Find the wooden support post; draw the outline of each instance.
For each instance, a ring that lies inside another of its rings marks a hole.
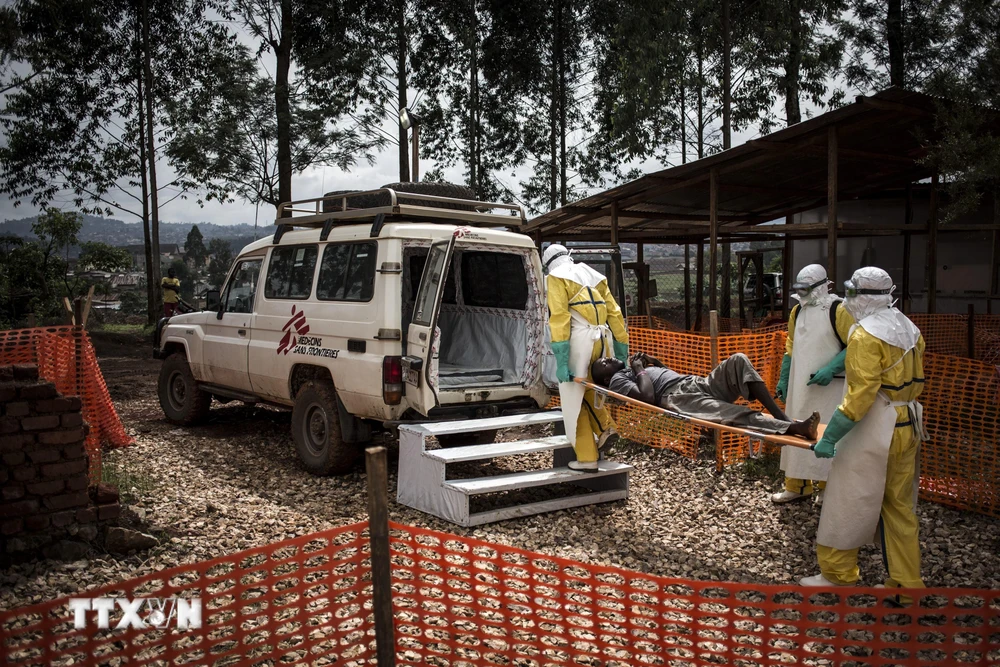
[[[713,168],[710,172],[710,200],[709,204],[710,218],[710,236],[709,259],[709,311],[717,310],[717,270],[718,236],[718,170]]]
[[[697,250],[696,269],[697,273],[696,280],[695,330],[700,331],[702,327],[703,299],[704,285],[704,241],[699,240],[697,246]]]
[[[1000,297],[1000,232],[994,229],[989,279],[987,291],[987,313],[992,314],[992,299]],[[1000,225],[1000,187],[993,192],[994,208],[994,212],[993,221],[994,225]]]
[[[368,518],[370,542],[370,553],[373,593],[373,612],[375,628],[377,663],[378,667],[392,667],[395,663],[395,654],[391,581],[388,515],[387,467],[386,448],[380,446],[366,449],[366,466],[368,490]]]
[[[967,340],[968,358],[972,359],[976,359],[975,338],[975,305],[972,303],[968,304],[967,327]]]
[[[738,291],[739,313],[739,317],[742,324],[746,319],[745,304],[744,291],[743,287],[745,284],[745,268],[748,261],[746,257],[739,256],[738,283],[740,287]]]
[[[711,363],[713,371],[719,364],[718,345],[718,337],[719,333],[718,324],[718,314],[716,310],[710,310],[709,314],[710,330],[710,345]]]
[[[95,286],[91,285],[85,300],[82,312],[82,318],[79,322],[79,325],[85,329],[86,328],[92,306],[93,296],[95,290]]]
[[[685,317],[685,330],[690,330],[692,325],[691,310],[691,297],[690,274],[690,244],[685,244],[684,263],[684,295]]]
[[[828,257],[827,266],[828,278],[836,284],[838,283],[837,272],[837,201],[839,193],[838,182],[838,139],[836,127],[829,127],[828,132],[828,144],[827,148],[828,168],[828,187],[827,191],[828,201]]]
[[[782,319],[788,319],[789,311],[790,294],[792,282],[793,260],[793,247],[794,241],[786,234],[784,242],[782,261]],[[792,224],[794,220],[793,216],[786,216],[785,225]]]
[[[637,260],[636,265],[637,295],[636,314],[641,315],[645,315],[646,305],[646,293],[647,289],[644,256],[644,243],[637,243]]]
[[[902,286],[902,311],[908,314],[910,310],[910,272],[911,256],[912,234],[903,232],[903,263]],[[912,184],[908,183],[905,192],[905,202],[904,225],[912,224],[913,211],[912,202]]]
[[[927,234],[926,271],[927,313],[936,314],[937,270],[937,229],[938,225],[937,198],[938,175],[934,174],[931,181],[930,204]]]
[[[611,244],[615,246],[619,246],[619,209],[617,200],[612,200],[611,205]]]

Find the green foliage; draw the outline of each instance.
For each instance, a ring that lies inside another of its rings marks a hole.
[[[146,299],[145,294],[137,291],[124,291],[119,296],[121,312],[126,315],[145,315],[146,311]]]
[[[211,287],[221,289],[233,262],[234,254],[230,245],[226,240],[216,238],[211,240],[209,244],[208,249],[211,258],[208,271],[208,281]]]
[[[202,267],[208,255],[207,249],[204,243],[204,238],[197,225],[193,225],[186,239],[185,246],[185,259],[191,261],[196,268]]]

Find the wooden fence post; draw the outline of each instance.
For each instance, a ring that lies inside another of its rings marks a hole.
[[[710,344],[712,369],[714,370],[719,364],[718,339],[719,332],[718,315],[717,310],[711,310],[709,314],[710,328]]]
[[[390,563],[388,516],[387,468],[386,449],[381,446],[366,449],[366,466],[368,490],[368,504],[370,547],[370,558],[372,574],[373,598],[373,612],[375,628],[377,663],[378,667],[393,667],[395,663],[395,654]]]

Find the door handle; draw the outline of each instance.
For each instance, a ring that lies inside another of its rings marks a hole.
[[[245,336],[246,334],[246,330],[244,329],[240,329],[239,328],[238,333],[241,336]]]

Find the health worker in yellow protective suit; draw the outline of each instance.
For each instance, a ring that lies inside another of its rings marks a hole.
[[[819,412],[822,423],[828,423],[845,394],[844,372],[847,340],[854,321],[837,295],[829,293],[827,271],[821,264],[811,264],[800,270],[792,287],[792,297],[799,302],[790,312],[786,348],[777,389],[778,396],[786,401],[785,414],[792,420],[807,419],[814,412]],[[783,504],[814,497],[817,505],[822,505],[822,497],[831,464],[830,460],[819,458],[806,449],[782,447],[780,458],[781,469],[785,472],[784,490],[771,496],[772,503]]]
[[[620,308],[611,294],[605,277],[587,265],[573,262],[568,251],[563,245],[553,244],[546,248],[542,257],[543,266],[548,274],[546,283],[551,345],[556,362],[561,407],[567,437],[574,448],[576,459],[568,464],[571,469],[590,472],[598,471],[599,450],[611,445],[618,437],[609,413],[594,391],[572,381],[574,377],[589,379],[591,363],[599,358],[613,356],[625,362],[628,357],[628,337]]]
[[[817,534],[817,553],[821,574],[800,580],[803,586],[854,585],[859,578],[857,548],[878,538],[888,574],[886,587],[922,588],[916,505],[919,448],[924,436],[921,405],[917,401],[924,384],[922,358],[924,342],[918,328],[892,304],[892,280],[884,270],[874,267],[860,268],[846,284],[845,306],[857,322],[849,338],[845,363],[847,392],[815,448],[816,457],[833,458]]]

